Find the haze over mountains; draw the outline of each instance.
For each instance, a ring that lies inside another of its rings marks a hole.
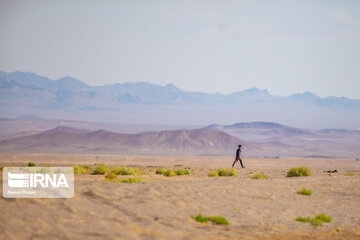
[[[91,86],[71,77],[65,77],[55,81],[29,72],[16,72],[10,73],[0,72],[0,117],[16,117],[21,115],[32,114],[48,118],[109,122],[123,122],[172,125],[176,124],[199,125],[204,125],[216,123],[225,124],[236,122],[265,121],[278,122],[299,127],[324,129],[322,128],[342,128],[359,129],[360,115],[360,101],[343,97],[333,97],[321,98],[310,92],[300,93],[285,97],[271,95],[268,91],[255,88],[242,91],[235,91],[229,95],[182,91],[172,84],[161,86],[143,82],[135,83],[114,84],[101,86]]]
[[[180,126],[144,125],[130,124],[116,124],[50,119],[42,119],[35,116],[24,116],[16,119],[0,119],[0,152],[27,153],[77,153],[116,154],[139,154],[144,155],[163,154],[186,155],[233,155],[238,144],[244,144],[244,156],[269,157],[335,157],[360,158],[360,131],[341,129],[329,129],[317,130],[301,129],[270,122],[242,122],[230,125],[224,125],[214,124],[200,128],[180,128]]]

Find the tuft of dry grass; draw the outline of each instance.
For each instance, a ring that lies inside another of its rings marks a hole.
[[[35,167],[37,165],[35,163],[29,162],[27,166],[30,167]]]
[[[109,168],[105,165],[103,164],[98,165],[95,169],[94,168],[93,174],[96,174],[103,175],[108,172],[109,172]]]
[[[89,166],[73,166],[74,172],[74,174],[90,174],[92,172],[92,168]]]
[[[295,167],[290,169],[287,173],[287,177],[294,177],[307,176],[311,176],[311,171],[307,167],[303,166],[299,167]]]
[[[156,174],[164,174],[165,171],[167,171],[163,168],[159,168],[157,169],[156,170]]]
[[[321,213],[317,215],[316,216],[311,218],[309,217],[303,218],[305,217],[299,217],[295,218],[296,221],[303,222],[308,222],[313,226],[315,227],[322,226],[323,221],[324,222],[328,223],[332,221],[332,219],[331,217],[324,214],[325,213]]]
[[[196,216],[191,216],[194,220],[198,222],[205,223],[209,221],[210,221],[216,224],[221,225],[229,225],[229,223],[224,217],[220,216],[204,216],[200,214]]]
[[[146,180],[141,178],[126,178],[128,179],[123,179],[119,181],[122,183],[133,183],[142,182],[146,182]]]
[[[312,190],[308,190],[304,188],[303,188],[299,191],[297,191],[297,194],[306,195],[312,195]]]
[[[106,173],[105,178],[107,180],[112,180],[117,179],[117,177],[116,173],[111,171],[111,172]]]
[[[112,171],[116,173],[116,175],[141,175],[145,174],[143,169],[141,168],[126,167],[122,167],[116,166],[117,167],[112,167],[111,170]]]
[[[177,175],[176,171],[171,169],[166,170],[163,174],[163,175],[168,177],[175,176]]]
[[[180,169],[176,170],[170,169],[164,170],[166,169],[157,169],[156,171],[160,173],[156,173],[159,174],[161,173],[159,172],[163,172],[163,175],[168,177],[182,175],[188,175],[192,172],[188,169]]]
[[[256,173],[251,176],[250,177],[250,178],[255,179],[267,179],[270,177],[262,173]]]
[[[345,176],[354,176],[356,174],[352,173],[346,173]]]
[[[236,169],[234,168],[221,168],[219,169],[211,170],[208,172],[208,176],[210,177],[225,176],[238,176],[238,173]]]

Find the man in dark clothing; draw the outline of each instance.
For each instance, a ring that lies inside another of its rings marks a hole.
[[[234,167],[234,166],[237,160],[238,161],[239,161],[241,165],[242,168],[244,168],[241,157],[240,158],[242,145],[239,145],[237,150],[236,153],[236,158],[234,162],[233,163],[232,167]]]

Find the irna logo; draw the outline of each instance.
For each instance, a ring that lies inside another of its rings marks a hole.
[[[57,188],[60,187],[69,187],[69,185],[64,174],[44,174],[40,173],[30,174],[20,174],[12,173],[8,172],[8,185],[9,187],[18,188],[28,188],[45,187],[49,187],[49,186]]]
[[[74,171],[72,167],[4,167],[3,172],[3,196],[6,198],[70,198],[74,196]]]

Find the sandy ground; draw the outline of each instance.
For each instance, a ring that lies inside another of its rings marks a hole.
[[[128,184],[104,182],[104,176],[90,175],[75,175],[75,197],[71,199],[0,199],[0,239],[293,239],[360,239],[360,162],[346,159],[301,159],[295,158],[281,159],[244,159],[246,169],[239,169],[239,177],[207,177],[208,169],[231,166],[233,157],[199,156],[180,157],[172,156],[131,156],[97,155],[46,155],[42,154],[20,155],[0,154],[0,166],[20,166],[32,161],[39,165],[65,166],[101,163],[112,165],[133,165],[145,168],[146,175],[141,176],[148,182]],[[178,168],[190,167],[193,173],[188,176],[165,177],[148,170],[159,166]],[[298,216],[313,216],[322,212],[332,217],[333,221],[316,228],[307,223],[293,221]],[[189,216],[199,214],[208,215],[221,215],[231,223],[227,226],[196,222]],[[313,175],[309,177],[285,178],[288,168],[302,165],[311,168]],[[255,172],[262,172],[271,177],[266,180],[253,180],[248,177]],[[311,196],[299,195],[295,192],[304,187],[313,191]],[[323,171],[337,169],[338,173],[329,174]],[[351,171],[355,176],[344,176]]]

